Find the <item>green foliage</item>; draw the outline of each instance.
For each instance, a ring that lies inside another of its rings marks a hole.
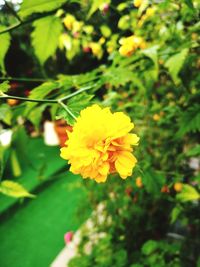
[[[197,190],[193,187],[187,184],[184,184],[181,192],[177,194],[177,196],[176,197],[178,201],[183,202],[198,200],[200,199],[200,195]]]
[[[57,82],[46,82],[41,85],[35,88],[31,92],[29,96],[29,98],[33,99],[37,99],[39,100],[44,98],[45,97],[54,90],[58,89],[59,87],[59,83]],[[26,108],[25,110],[25,114],[28,114],[37,104],[37,102],[27,102]]]
[[[5,73],[5,69],[4,60],[6,54],[9,48],[10,44],[11,38],[9,33],[2,33],[4,34],[0,34],[0,43],[1,47],[0,52],[0,70],[4,73]],[[6,27],[1,25],[0,26],[0,31],[5,30]]]
[[[36,55],[42,65],[43,65],[48,58],[54,54],[58,46],[58,39],[60,35],[62,30],[62,26],[61,22],[59,18],[55,16],[47,16],[47,17],[36,20],[33,24],[33,25],[35,29],[32,34],[32,44],[34,48],[35,52]]]
[[[23,18],[28,16],[34,13],[38,13],[50,11],[55,9],[59,7],[63,4],[66,3],[66,0],[55,0],[57,1],[51,0],[52,1],[46,0],[24,0],[22,3],[19,13],[19,15]]]
[[[9,180],[5,180],[0,183],[0,192],[6,195],[13,197],[19,198],[26,197],[31,197],[29,198],[35,197],[35,196],[31,194],[21,185],[15,182]]]
[[[187,133],[192,132],[196,132],[200,131],[200,108],[199,104],[194,104],[194,105],[190,107],[181,115],[179,124],[180,126],[178,133],[177,131],[177,136],[180,137],[181,137]]]
[[[185,60],[188,53],[188,48],[184,48],[181,52],[176,54],[171,57],[166,61],[165,65],[168,69],[171,76],[175,84],[179,83],[180,81],[180,77],[179,79],[178,75],[183,65]]]
[[[0,84],[0,95],[3,93],[7,92],[10,87],[9,82],[8,81],[4,81],[4,82]]]

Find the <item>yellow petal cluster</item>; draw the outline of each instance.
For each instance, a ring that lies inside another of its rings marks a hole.
[[[125,179],[132,174],[132,170],[137,161],[132,152],[132,145],[138,145],[139,137],[135,134],[129,132],[134,128],[134,126],[129,117],[121,112],[111,113],[110,108],[102,108],[95,104],[81,111],[80,115],[77,120],[73,128],[73,131],[68,133],[69,138],[66,142],[66,147],[61,148],[61,157],[69,161],[70,167],[70,171],[76,174],[81,174],[83,178],[91,178],[98,182],[105,182],[109,173],[118,173],[122,179]]]
[[[122,38],[120,41],[121,46],[119,50],[119,53],[124,56],[128,56],[132,55],[135,51],[135,50],[139,48],[143,49],[146,48],[146,44],[142,37],[138,37],[138,36],[133,35],[126,38]]]

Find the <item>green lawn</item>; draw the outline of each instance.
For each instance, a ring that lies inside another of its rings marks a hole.
[[[67,171],[60,174],[50,174],[45,181],[36,183],[37,179],[32,172],[32,176],[26,177],[27,189],[29,183],[27,182],[29,177],[33,187],[33,191],[38,196],[34,199],[27,199],[22,202],[9,202],[11,198],[1,196],[0,201],[1,207],[4,206],[1,216],[0,235],[1,239],[0,248],[0,266],[5,267],[48,267],[64,245],[63,237],[65,232],[70,231],[75,231],[84,221],[91,211],[87,207],[85,212],[79,212],[80,204],[88,207],[86,193],[83,187],[81,178],[73,175]],[[56,148],[46,148],[50,151],[57,151]],[[59,162],[57,165],[63,165]],[[7,210],[4,209],[7,204]],[[25,175],[26,171],[22,174]],[[51,163],[50,156],[49,161]],[[51,166],[49,170],[53,167]]]

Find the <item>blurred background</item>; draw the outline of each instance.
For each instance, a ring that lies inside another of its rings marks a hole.
[[[0,267],[32,267],[37,266],[68,267],[166,267],[200,267],[200,217],[199,195],[200,181],[200,146],[199,142],[200,120],[200,51],[199,40],[200,24],[199,19],[200,3],[196,0],[138,0],[132,1],[98,0],[57,0],[53,1],[41,0],[0,1],[0,210],[0,234],[1,238],[0,251]],[[72,130],[74,121],[64,107],[52,102],[67,96],[71,96],[66,101],[68,107],[77,117],[83,108],[95,103],[113,110],[128,113],[135,125],[135,133],[140,136],[140,144],[134,152],[138,160],[132,176],[123,181],[118,175],[110,175],[105,184],[98,184],[94,181],[69,173],[67,162],[60,158],[60,149],[67,139],[66,130]],[[25,101],[35,98],[36,102]],[[44,102],[37,102],[44,99],[51,100]]]

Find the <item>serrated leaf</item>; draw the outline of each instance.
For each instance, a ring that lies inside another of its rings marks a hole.
[[[183,184],[182,191],[176,195],[176,199],[180,201],[180,202],[184,202],[198,200],[200,199],[200,195],[197,190],[193,187],[187,184]]]
[[[146,171],[142,177],[142,181],[144,185],[146,190],[150,193],[155,194],[155,195],[160,193],[161,189],[165,182],[165,177],[160,174],[154,173],[153,171],[149,170],[150,171]]]
[[[176,137],[181,137],[185,134],[189,132],[195,132],[200,131],[200,105],[197,104],[187,109],[183,114],[180,120],[179,125],[179,129],[177,133],[176,132]]]
[[[141,249],[143,254],[145,255],[149,255],[154,252],[154,251],[158,249],[158,243],[156,241],[152,240],[148,240],[142,247],[142,249]]]
[[[19,13],[20,16],[22,17],[26,17],[32,14],[33,13],[38,13],[50,11],[55,9],[59,7],[66,2],[68,1],[66,0],[29,0],[23,0]]]
[[[57,82],[46,82],[37,87],[32,90],[29,96],[29,98],[34,99],[42,99],[48,95],[51,91],[60,87],[60,84]],[[38,104],[35,102],[27,102],[25,111],[25,115],[26,115],[30,112],[32,108],[36,106]]]
[[[184,0],[184,1],[189,8],[194,10],[194,6],[192,0]]]
[[[0,84],[0,92],[4,92],[3,93],[7,92],[10,87],[9,82],[10,81],[4,81],[4,82]]]
[[[106,3],[109,4],[110,2],[110,0],[105,0],[107,1],[103,0],[92,0],[92,2],[91,0],[92,4],[88,13],[87,19],[89,19],[92,15],[94,13],[101,7],[101,5]]]
[[[170,223],[172,224],[176,221],[182,210],[181,206],[177,205],[179,206],[175,206],[172,210],[171,214],[170,215],[171,219]]]
[[[0,107],[0,120],[9,125],[11,125],[12,116],[12,112],[10,106],[9,106],[6,104],[2,104]]]
[[[72,98],[68,101],[67,105],[76,117],[79,116],[80,111],[87,107],[87,106],[93,104],[89,101],[94,97],[94,95],[90,95],[85,93],[81,93],[83,94],[80,94]]]
[[[61,19],[55,16],[49,16],[36,20],[33,24],[34,28],[35,28],[31,35],[32,37],[32,44],[34,48],[35,52],[36,55],[39,60],[41,65],[43,65],[48,58],[54,54],[58,46],[59,41],[59,37],[62,31],[62,24]]]
[[[181,52],[176,54],[168,59],[165,64],[165,67],[167,67],[171,76],[173,80],[176,84],[180,82],[180,77],[179,79],[178,75],[183,65],[189,50],[190,49],[186,48],[181,51]]]
[[[35,197],[34,195],[29,193],[23,186],[18,183],[8,180],[4,180],[4,181],[0,183],[0,192],[8,196],[15,197],[15,198],[26,197],[31,197],[31,198]]]
[[[195,156],[199,156],[200,154],[200,145],[199,144],[197,145],[186,152],[187,157],[188,156],[192,156],[190,157]]]
[[[48,105],[49,104],[44,104],[42,105],[41,105],[37,107],[36,107],[32,110],[31,111],[29,114],[29,119],[33,125],[34,125],[37,130],[39,130],[39,128],[42,117],[44,111]],[[56,106],[56,105],[57,104],[53,105]]]
[[[5,72],[5,68],[4,59],[7,52],[9,48],[11,39],[10,35],[7,31],[6,33],[0,34],[0,69],[4,74]],[[4,30],[7,27],[0,25],[0,31]]]
[[[70,99],[67,104],[67,108],[72,112],[75,117],[78,117],[80,113],[81,110],[92,104],[90,100],[93,98],[93,95],[89,95],[85,93],[82,93]],[[59,109],[56,119],[65,119],[69,125],[73,126],[75,122],[75,120],[66,110],[61,108],[62,109]]]
[[[153,62],[154,63],[154,67],[153,78],[156,80],[158,76],[158,53],[157,51],[159,47],[158,45],[151,47],[147,49],[141,51],[141,53],[142,53],[146,56],[150,58]]]

